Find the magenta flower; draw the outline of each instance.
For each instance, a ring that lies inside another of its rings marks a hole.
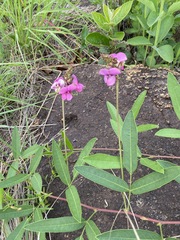
[[[56,90],[54,91],[58,93],[62,87],[64,87],[66,83],[65,84],[65,80],[61,77],[59,77],[55,79],[51,87],[51,89]]]
[[[100,69],[99,74],[104,76],[104,81],[107,85],[108,86],[113,86],[115,84],[116,80],[116,75],[120,74],[122,72],[117,68],[108,68],[110,69],[102,68],[104,69]]]
[[[76,76],[76,75],[73,74],[72,77],[73,79],[72,84],[74,84],[76,88],[75,91],[79,92],[83,92],[82,91],[84,87],[84,85],[78,82],[78,80]]]
[[[124,70],[124,64],[127,59],[127,57],[125,53],[121,52],[117,53],[116,55],[116,53],[110,54],[110,57],[115,58],[117,61],[118,68],[120,65],[120,69],[123,70]]]
[[[70,85],[64,87],[60,89],[59,94],[61,94],[63,100],[67,100],[68,101],[72,100],[73,96],[72,93],[76,88],[74,84],[70,84]]]

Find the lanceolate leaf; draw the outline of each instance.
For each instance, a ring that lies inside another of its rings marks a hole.
[[[107,101],[106,103],[107,105],[108,110],[112,119],[117,122],[117,118],[118,120],[119,121],[121,126],[123,125],[123,121],[120,115],[118,114],[117,116],[117,110],[113,105],[112,103],[111,105],[111,103]]]
[[[19,133],[17,128],[16,126],[13,130],[12,135],[12,150],[14,159],[18,159],[20,157],[21,153],[21,142]]]
[[[130,229],[123,229],[119,230],[114,230],[107,232],[101,234],[96,237],[99,240],[133,240],[137,240],[137,238],[134,232],[134,230]],[[137,229],[136,232],[139,237],[139,239],[144,240],[161,240],[162,238],[157,233],[146,230],[143,230]]]
[[[141,93],[140,94],[138,97],[135,101],[131,109],[133,113],[135,119],[136,119],[143,104],[146,96],[147,91],[146,90]]]
[[[132,111],[129,111],[124,121],[124,123],[122,129],[122,134],[123,152],[123,164],[124,166],[131,175],[135,170],[136,170],[138,161],[137,158],[137,148],[138,138],[137,129]]]
[[[152,45],[152,43],[145,37],[141,36],[138,36],[131,38],[127,40],[127,43],[133,46],[148,45]]]
[[[159,163],[153,160],[151,160],[147,158],[141,158],[140,161],[141,164],[157,172],[164,174],[164,168],[159,164],[157,164]]]
[[[76,169],[81,175],[90,180],[94,182],[110,189],[114,190],[118,192],[127,192],[129,189],[129,187],[127,183],[123,180],[103,170],[97,169],[93,167],[89,166],[83,166],[79,167],[76,167]]]
[[[132,5],[133,1],[129,1],[123,4],[114,11],[113,14],[112,21],[114,25],[117,25],[118,24],[126,17],[130,10]]]
[[[82,218],[82,211],[81,204],[78,192],[75,186],[71,185],[66,191],[65,193],[69,208],[73,217],[79,222],[81,222]]]
[[[170,15],[168,15],[161,21],[161,25],[159,34],[158,39],[158,43],[160,43],[166,36],[168,34],[174,23],[174,17]]]
[[[138,133],[144,132],[155,129],[159,128],[159,125],[153,124],[144,124],[137,126]]]
[[[90,155],[84,158],[84,161],[90,165],[96,167],[96,168],[105,169],[120,169],[120,160],[119,156],[114,156],[106,154],[97,153],[97,154]]]
[[[74,167],[75,167],[78,166],[82,166],[84,163],[84,157],[88,156],[90,153],[94,145],[97,140],[97,138],[92,138],[85,146],[81,152],[79,156],[77,161],[76,162]],[[74,169],[76,168],[74,168],[73,173],[73,180],[78,176],[78,172]]]
[[[37,232],[49,232],[53,233],[68,232],[72,232],[81,229],[84,225],[84,223],[80,223],[76,221],[73,217],[61,217],[59,218],[55,218],[42,220],[26,225],[25,229],[30,231]]]
[[[39,165],[40,162],[42,158],[43,154],[44,146],[38,146],[38,148],[35,154],[32,158],[30,162],[30,166],[29,168],[31,173],[34,173]]]
[[[140,194],[152,191],[159,188],[168,183],[174,180],[180,176],[180,166],[175,166],[173,167],[172,167],[165,169],[164,174],[159,173],[155,172],[149,174],[137,180],[132,184],[131,188],[131,192],[134,194]]]
[[[31,183],[34,190],[38,193],[40,193],[42,190],[42,180],[41,176],[37,171],[36,174],[35,172],[31,178]]]
[[[10,234],[6,239],[7,240],[17,240],[24,239],[22,238],[25,230],[24,229],[25,225],[27,224],[28,220],[25,220],[21,222]]]
[[[29,174],[19,174],[15,176],[14,176],[0,182],[0,188],[6,188],[11,187],[24,181],[28,179],[30,176]]]
[[[170,95],[174,110],[179,120],[180,120],[180,85],[176,78],[175,77],[172,73],[168,73],[168,81],[167,79],[168,85],[168,89],[169,95]]]
[[[85,230],[86,228],[86,233],[88,237],[88,240],[95,240],[97,235],[99,235],[101,233],[97,226],[96,225],[92,220],[88,220],[86,223],[86,227]]]
[[[70,185],[71,181],[71,180],[67,164],[66,163],[64,157],[60,148],[58,144],[53,140],[52,145],[52,149],[53,161],[54,165],[59,177],[64,184],[69,185]]]
[[[157,134],[154,135],[158,136],[170,138],[179,138],[180,140],[180,130],[178,129],[164,128],[166,129],[162,129],[155,133]]]
[[[0,219],[4,219],[8,220],[12,218],[13,216],[13,218],[22,217],[28,215],[32,213],[34,207],[29,205],[19,205],[21,206],[11,207],[13,208],[1,209],[0,212]]]
[[[92,12],[92,15],[93,19],[99,27],[105,31],[107,31],[107,33],[110,29],[109,21],[107,21],[107,19],[100,13],[96,12]]]

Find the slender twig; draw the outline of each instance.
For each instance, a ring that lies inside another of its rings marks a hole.
[[[151,218],[147,217],[128,211],[120,210],[122,211],[117,210],[107,209],[102,208],[98,208],[85,204],[81,203],[81,206],[94,211],[101,212],[113,213],[118,214],[116,213],[120,214],[124,214],[124,215],[128,214],[136,217],[142,220],[151,222],[164,225],[180,225],[180,221],[168,221],[158,220]],[[54,199],[63,201],[67,202],[66,198],[59,197],[52,195],[49,196],[49,197]]]

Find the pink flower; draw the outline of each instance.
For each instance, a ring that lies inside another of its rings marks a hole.
[[[64,87],[66,83],[65,82],[63,78],[61,77],[59,77],[55,79],[51,87],[51,89],[56,90],[54,91],[58,93],[62,87]]]
[[[110,57],[115,58],[117,61],[118,68],[120,65],[120,69],[123,70],[124,70],[124,64],[127,59],[127,57],[125,53],[121,52],[117,53],[118,54],[114,53],[110,54]]]
[[[63,100],[67,100],[68,101],[72,100],[73,97],[72,92],[72,90],[73,92],[76,88],[74,84],[70,84],[70,85],[64,87],[60,89],[59,94],[61,94]]]
[[[100,68],[99,74],[104,76],[104,81],[107,85],[108,86],[113,86],[115,84],[116,80],[116,75],[120,74],[122,72],[117,68],[112,68],[108,69],[105,68],[101,69]]]
[[[84,85],[78,82],[78,80],[76,76],[76,75],[73,74],[72,77],[73,79],[72,84],[74,84],[76,88],[75,91],[79,92],[83,92],[82,91],[84,87]]]

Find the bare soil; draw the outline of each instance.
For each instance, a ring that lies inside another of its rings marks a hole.
[[[92,65],[82,65],[75,68],[74,72],[85,87],[84,91],[77,96],[75,96],[71,102],[66,102],[65,109],[65,115],[67,126],[67,135],[73,144],[75,148],[83,148],[88,141],[94,137],[98,137],[95,148],[105,148],[109,149],[118,147],[117,139],[110,125],[109,118],[109,114],[106,107],[106,101],[109,101],[115,105],[115,87],[107,87],[98,72],[101,67],[100,65],[90,64]],[[171,102],[167,92],[167,75],[168,71],[164,69],[151,69],[140,66],[131,68],[127,68],[121,76],[119,93],[120,97],[119,111],[123,119],[130,109],[134,101],[143,90],[147,89],[147,96],[137,120],[137,125],[149,123],[159,124],[159,128],[180,128],[180,124],[172,108]],[[180,186],[174,181],[155,191],[139,195],[132,196],[131,205],[134,213],[155,219],[174,221],[180,219],[179,203],[180,195]],[[82,203],[99,208],[111,209],[118,210],[123,207],[122,202],[121,194],[102,187],[87,180],[80,176],[76,183],[81,199]],[[58,95],[53,103],[53,98],[48,99],[45,103],[44,107],[38,116],[40,123],[44,123],[44,127],[39,130],[43,135],[40,142],[51,142],[52,138],[58,140],[60,135],[59,132],[62,128],[61,98]],[[139,146],[143,154],[147,154],[169,156],[180,156],[180,140],[156,137],[154,135],[157,130],[154,130],[139,134]],[[118,228],[126,228],[127,221],[125,216],[121,214],[118,215],[111,213],[98,212],[94,215],[93,219],[102,232]],[[57,177],[51,181],[52,172],[51,169],[52,164],[50,158],[44,158],[41,164],[40,171],[43,176],[45,185],[48,192],[54,195],[63,197],[63,191],[65,187],[61,181]],[[48,217],[56,217],[69,216],[70,213],[66,202],[59,201],[49,198],[49,205],[53,204],[53,210],[49,213]],[[51,74],[43,76],[48,80],[42,84],[41,97],[43,99],[49,91],[51,84],[57,75]],[[176,236],[180,234],[180,230],[178,225],[163,225],[163,231],[165,236]],[[154,223],[137,219],[138,228],[159,232],[159,227]],[[75,233],[51,234],[51,239],[55,240],[74,239],[79,236],[80,232],[73,232]],[[138,170],[134,177],[136,179],[152,171],[140,165]],[[83,208],[83,217],[86,219],[92,214],[92,210]],[[77,158],[77,153],[69,160],[71,170]],[[179,160],[171,158],[161,158],[177,164]],[[102,152],[117,155],[116,151],[107,151]],[[180,73],[174,72],[175,76],[179,79]],[[158,157],[153,159],[159,159]]]

